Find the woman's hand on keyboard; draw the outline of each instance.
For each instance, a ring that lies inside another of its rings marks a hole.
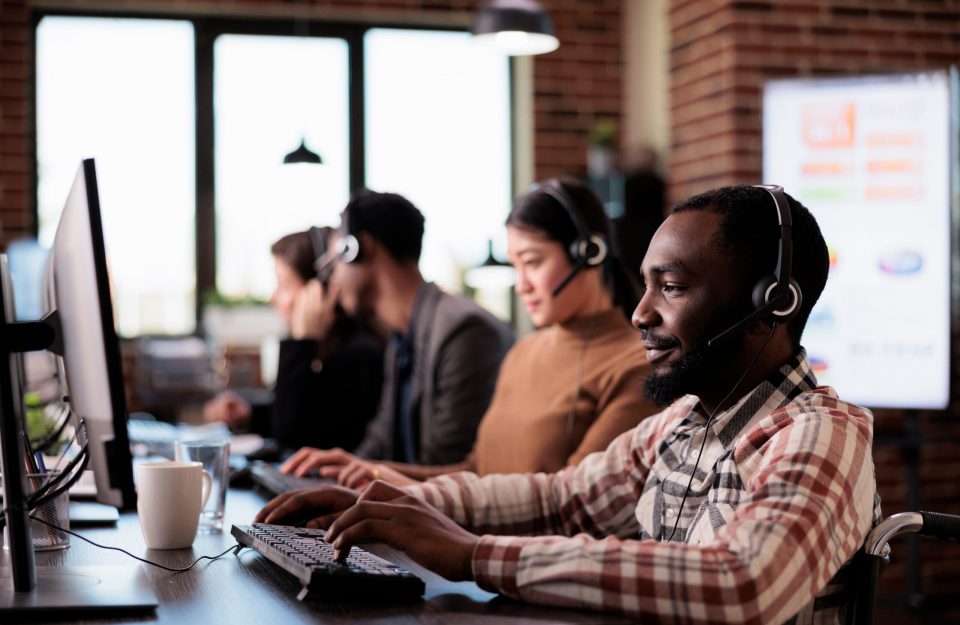
[[[250,420],[252,413],[251,405],[241,397],[232,391],[228,390],[220,393],[215,397],[204,404],[203,413],[206,422],[222,422],[231,428],[237,428],[246,425]]]
[[[454,521],[424,501],[382,481],[376,481],[367,488],[352,507],[345,511],[330,526],[325,538],[337,552],[338,559],[346,559],[352,545],[362,542],[381,542],[404,552],[420,564],[453,581],[472,580],[472,556],[479,537],[462,528]]]
[[[306,523],[309,527],[326,528],[345,510],[355,504],[359,496],[357,491],[338,486],[327,485],[281,494],[266,504],[256,516],[254,522],[259,523],[295,525]]]
[[[302,447],[281,465],[280,469],[283,473],[292,474],[301,477],[305,476],[313,470],[317,469],[319,477],[336,478],[344,467],[358,458],[352,454],[339,448],[325,450],[308,447]]]

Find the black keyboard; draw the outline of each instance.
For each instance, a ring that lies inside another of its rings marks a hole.
[[[366,601],[381,599],[411,599],[422,596],[425,590],[424,582],[408,570],[356,547],[352,548],[349,556],[343,564],[335,561],[333,548],[322,539],[326,531],[277,525],[257,524],[253,525],[233,525],[231,533],[241,544],[254,549],[300,580],[304,586],[297,597],[302,601],[314,599],[339,600],[360,599]]]
[[[277,467],[272,464],[259,461],[252,461],[249,466],[250,477],[255,484],[274,496],[295,490],[315,487],[320,485],[337,483],[335,479],[315,477],[298,477],[294,475],[282,473]]]

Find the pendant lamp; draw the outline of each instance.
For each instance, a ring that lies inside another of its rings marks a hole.
[[[464,281],[470,287],[476,289],[485,289],[508,288],[512,286],[517,278],[512,266],[497,259],[493,253],[493,240],[488,240],[488,256],[480,265],[470,268],[465,272]]]
[[[322,164],[322,159],[319,154],[309,149],[305,143],[305,136],[302,136],[300,146],[283,156],[283,164]],[[301,18],[296,20],[294,27],[296,36],[301,38],[306,42],[309,38],[309,25],[305,18]]]
[[[302,138],[301,143],[297,148],[284,156],[283,163],[288,164],[304,163],[311,164],[322,164],[322,157],[308,148],[305,144],[305,138]]]
[[[552,19],[536,0],[491,0],[475,14],[471,30],[476,40],[493,45],[511,56],[521,56],[543,54],[556,50],[559,46],[559,41],[554,33]]]

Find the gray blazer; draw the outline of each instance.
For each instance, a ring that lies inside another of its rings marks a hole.
[[[491,400],[501,361],[515,338],[508,326],[467,298],[446,293],[431,283],[425,283],[418,294],[413,325],[414,351],[411,378],[412,414],[419,415],[419,464],[428,465],[450,464],[462,461],[473,448],[478,426]],[[395,459],[394,440],[397,364],[395,349],[391,341],[384,355],[384,382],[378,410],[355,454],[365,458],[383,460]]]

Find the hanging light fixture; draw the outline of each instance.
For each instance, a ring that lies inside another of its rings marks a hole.
[[[308,148],[305,144],[305,138],[302,138],[301,143],[299,147],[285,155],[283,161],[284,164],[295,164],[299,163],[316,164],[322,164],[322,157]]]
[[[517,278],[512,266],[497,259],[493,252],[493,241],[488,239],[488,256],[480,265],[468,269],[464,275],[464,282],[470,287],[476,289],[487,289],[508,288],[512,286]]]
[[[519,56],[543,54],[556,50],[559,46],[559,41],[555,35],[551,18],[536,0],[491,0],[475,14],[471,30],[478,41],[488,42],[511,56]]]
[[[307,147],[305,143],[305,131],[301,139],[301,144],[295,149],[284,156],[283,161],[284,164],[323,164],[321,156]],[[305,18],[300,17],[295,21],[295,36],[302,38],[304,42],[309,40],[309,26]],[[303,100],[301,97],[301,108],[303,105]],[[304,125],[306,120],[301,120]]]

